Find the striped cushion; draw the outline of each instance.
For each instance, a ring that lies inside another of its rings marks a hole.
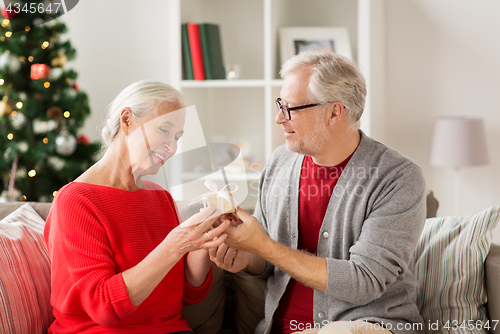
[[[50,261],[43,237],[44,220],[39,216],[29,204],[25,204],[0,221],[0,333],[5,334],[30,334],[45,333],[53,320],[52,311],[50,304]]]
[[[495,323],[488,322],[485,306],[487,299],[484,272],[484,262],[489,252],[492,238],[492,232],[500,217],[500,206],[495,206],[474,216],[456,217],[444,217],[427,219],[421,238],[414,254],[415,262],[414,272],[419,282],[419,290],[417,302],[424,320],[426,333],[488,333],[487,326],[493,327]]]

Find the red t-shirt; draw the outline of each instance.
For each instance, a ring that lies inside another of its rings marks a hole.
[[[103,186],[74,182],[62,188],[55,198],[45,226],[44,236],[51,260],[51,302],[56,319],[49,329],[48,333],[169,333],[190,330],[186,320],[182,315],[182,305],[200,302],[209,291],[213,278],[211,271],[202,287],[191,287],[184,278],[184,257],[175,265],[147,298],[137,308],[132,304],[122,277],[122,272],[138,264],[180,223],[174,201],[168,192],[151,182],[146,182],[143,190],[129,191]]]
[[[299,194],[299,232],[298,249],[306,251],[316,255],[318,242],[319,234],[328,205],[335,186],[342,171],[346,166],[352,155],[338,165],[330,167],[315,164],[310,156],[305,156],[302,167]],[[306,286],[292,278],[289,283],[285,292],[274,315],[272,333],[280,333],[289,334],[295,331],[290,329],[291,322],[292,320],[295,327],[303,323],[303,328],[307,328],[307,323],[314,329],[313,318],[313,289]]]

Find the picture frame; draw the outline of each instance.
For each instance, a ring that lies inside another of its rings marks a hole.
[[[329,49],[352,60],[352,54],[349,36],[347,28],[343,27],[287,27],[280,29],[280,41],[281,63],[283,64],[286,60],[303,51],[311,49]]]

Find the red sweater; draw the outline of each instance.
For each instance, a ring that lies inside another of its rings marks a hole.
[[[184,267],[185,257],[175,265],[147,299],[137,307],[133,305],[128,295],[122,276],[122,272],[136,265],[154,249],[179,222],[174,202],[169,193],[153,183],[147,182],[145,188],[137,191],[126,191],[110,187],[74,182],[62,188],[54,199],[45,227],[44,235],[51,260],[51,302],[56,320],[49,329],[49,333],[168,333],[189,330],[186,319],[182,315],[182,305],[200,302],[211,288],[212,275],[210,271],[204,284],[197,288],[191,287],[184,278]]]
[[[316,255],[320,230],[325,216],[330,199],[336,184],[343,170],[349,161],[352,155],[338,165],[330,167],[322,166],[315,164],[310,156],[305,157],[303,163],[301,173],[299,196],[299,232],[298,249],[303,250]],[[306,286],[292,278],[291,278],[274,316],[273,329],[273,333],[289,334],[296,331],[291,329],[291,324],[293,323],[301,328],[314,328],[313,317],[313,303],[314,292],[312,288]]]

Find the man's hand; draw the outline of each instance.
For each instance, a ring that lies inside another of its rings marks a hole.
[[[232,248],[254,253],[261,255],[265,250],[271,240],[269,236],[265,232],[257,219],[238,207],[236,212],[236,216],[242,223],[234,227],[234,220],[231,220],[231,222],[224,232],[227,234],[227,239],[225,240],[225,244]]]
[[[254,274],[261,274],[266,268],[266,260],[278,267],[295,279],[308,286],[321,292],[325,292],[328,275],[326,259],[294,249],[280,244],[269,237],[265,232],[257,219],[239,208],[236,212],[236,217],[243,222],[237,226],[233,226],[233,220],[229,225],[224,232],[228,235],[223,244],[233,248],[251,253],[245,270]],[[237,263],[238,267],[243,264]]]
[[[240,271],[246,269],[249,263],[250,258],[250,254],[248,252],[235,249],[231,248],[227,245],[223,243],[223,244],[217,247],[209,249],[209,253],[211,261],[215,263],[218,267],[231,272],[235,273]]]

